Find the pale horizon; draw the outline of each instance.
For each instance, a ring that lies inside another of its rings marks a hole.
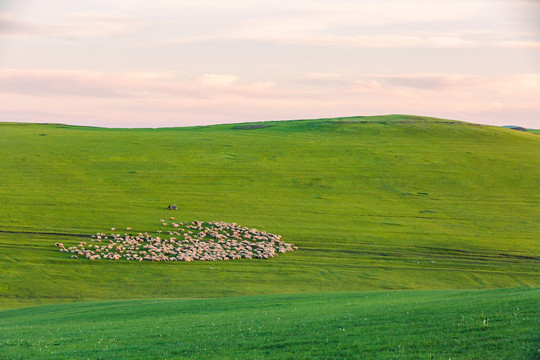
[[[350,0],[275,2],[239,0],[224,3],[212,0],[184,1],[161,0],[150,3],[136,0],[98,0],[83,4],[66,0],[19,0],[0,3],[0,122],[56,123],[106,127],[175,127],[247,122],[393,114],[410,114],[500,126],[509,125],[540,129],[540,2],[535,0],[415,1],[354,1]]]

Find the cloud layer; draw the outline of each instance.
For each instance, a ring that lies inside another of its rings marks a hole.
[[[23,19],[9,13],[0,13],[0,36],[5,37],[36,37],[41,38],[46,37],[71,39],[78,38],[84,38],[99,37],[111,35],[126,34],[134,33],[137,28],[141,25],[137,20],[125,16],[103,13],[91,13],[71,14],[65,19],[54,21],[36,21]]]
[[[179,0],[101,0],[78,2],[67,0],[50,0],[10,9],[6,7],[0,13],[0,121],[62,122],[106,126],[174,126],[258,120],[397,113],[421,114],[503,125],[511,123],[540,128],[540,106],[537,99],[540,89],[540,3],[536,1],[486,0],[465,1],[329,0],[268,1],[256,0]]]
[[[421,74],[392,76],[372,74],[306,73],[294,80],[294,85],[270,82],[244,82],[239,76],[227,74],[204,74],[186,78],[170,73],[108,73],[73,71],[13,70],[0,70],[0,100],[4,105],[0,121],[14,121],[29,119],[44,122],[56,122],[69,117],[71,123],[105,126],[164,126],[206,124],[269,119],[280,119],[391,113],[416,113],[457,118],[451,114],[462,114],[459,119],[470,120],[489,113],[493,123],[504,124],[509,122],[492,114],[496,111],[501,114],[520,113],[538,114],[540,109],[535,103],[540,89],[540,74],[523,74],[493,78],[463,74]]]

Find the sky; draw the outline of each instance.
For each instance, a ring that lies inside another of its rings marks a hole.
[[[0,122],[40,122],[111,127],[147,127],[184,126],[258,121],[391,114],[413,114],[495,125],[516,125],[540,129],[540,0],[267,0],[46,0],[0,0]]]

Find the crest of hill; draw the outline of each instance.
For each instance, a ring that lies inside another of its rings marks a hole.
[[[338,117],[334,118],[305,119],[293,120],[271,121],[235,124],[233,129],[246,130],[264,128],[282,125],[296,126],[305,128],[352,124],[363,125],[372,125],[377,124],[381,125],[404,124],[460,124],[477,125],[460,121],[412,115],[392,114],[394,115],[364,116]]]
[[[127,130],[132,131],[195,131],[209,128],[225,130],[260,130],[264,129],[276,131],[296,132],[301,131],[323,131],[327,132],[336,131],[363,131],[371,129],[389,129],[397,126],[401,129],[408,129],[424,130],[435,129],[434,126],[443,125],[469,126],[502,130],[516,130],[512,127],[500,127],[455,120],[415,115],[395,114],[389,115],[365,116],[356,116],[312,119],[280,120],[261,121],[238,123],[176,127],[138,128],[122,128],[93,126],[71,125],[56,123],[26,123],[8,122],[0,123],[0,126],[17,126],[30,127],[35,126],[49,128],[72,130],[119,131]],[[540,130],[530,129],[524,129],[523,133],[540,134]],[[454,130],[463,131],[464,127]]]

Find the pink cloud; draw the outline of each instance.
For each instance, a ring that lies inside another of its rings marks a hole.
[[[133,18],[117,14],[101,13],[81,13],[71,14],[66,18],[56,21],[40,21],[26,20],[8,13],[0,13],[0,36],[37,37],[76,38],[98,37],[102,36],[133,33],[143,25]]]
[[[495,122],[503,119],[498,114],[529,114],[529,122],[521,122],[530,127],[539,120],[540,112],[537,95],[540,90],[540,74],[521,74],[503,77],[484,77],[462,74],[371,75],[361,74],[340,74],[308,76],[294,81],[278,83],[267,81],[246,82],[236,75],[204,74],[187,78],[171,73],[156,73],[148,72],[116,74],[97,72],[34,70],[0,70],[0,121],[61,122],[105,126],[175,126],[261,120],[396,113],[424,114],[473,121]],[[328,82],[336,79],[343,79],[328,87]]]
[[[425,89],[433,91],[434,90],[443,90],[451,88],[461,88],[477,86],[485,82],[486,78],[480,76],[456,74],[413,74],[411,75],[385,76],[373,76],[380,80],[392,85],[403,87]]]
[[[538,99],[540,92],[540,74],[516,74],[518,75],[505,76],[495,79],[491,83],[491,87],[497,92],[508,96],[517,97],[524,99],[530,98],[531,99]]]
[[[110,97],[129,96],[128,89],[124,86],[114,86],[115,80],[103,74],[94,74],[77,71],[59,71],[37,70],[0,70],[0,92],[25,95],[48,96],[58,95],[71,96],[104,97]]]
[[[217,87],[227,86],[232,84],[238,80],[238,76],[234,75],[212,74],[205,74],[199,77],[198,78],[198,79],[202,84],[210,86],[219,86]]]
[[[35,34],[45,30],[47,28],[44,25],[37,23],[20,19],[8,13],[0,13],[0,35],[17,35],[21,36],[31,34]]]

